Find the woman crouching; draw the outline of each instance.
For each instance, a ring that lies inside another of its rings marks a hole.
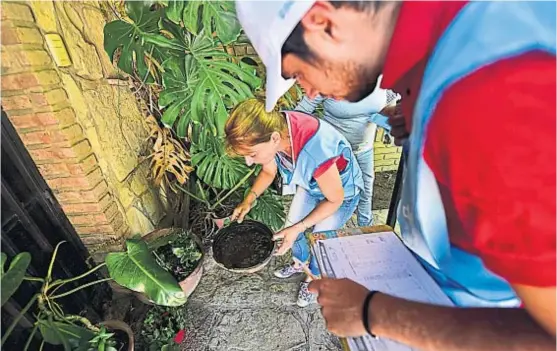
[[[325,122],[303,113],[291,111],[280,111],[266,112],[264,102],[257,99],[249,99],[239,104],[232,112],[225,126],[227,148],[230,153],[244,157],[247,165],[262,164],[262,170],[255,180],[248,195],[236,208],[232,216],[232,220],[242,221],[258,197],[272,184],[278,169],[287,184],[295,184],[297,189],[287,217],[284,229],[274,236],[274,240],[283,240],[275,255],[283,255],[291,248],[294,260],[291,264],[274,272],[278,278],[287,278],[304,271],[300,264],[307,265],[314,276],[319,276],[319,269],[304,232],[312,226],[314,232],[340,229],[350,218],[356,209],[363,186],[362,174],[347,140],[334,128]],[[308,276],[301,284],[298,295],[297,305],[304,307],[315,301],[315,296],[308,291],[307,286],[312,277]]]

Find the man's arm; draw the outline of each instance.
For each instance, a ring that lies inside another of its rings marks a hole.
[[[532,317],[543,313],[544,307],[550,310],[551,306],[540,307],[527,303],[528,300],[543,301],[550,295],[555,296],[555,288],[535,289],[527,289],[518,295],[526,302],[526,309],[496,308],[462,308],[438,306],[415,302],[380,293],[375,294],[372,298],[368,313],[371,332],[379,337],[389,338],[423,350],[478,350],[501,351],[524,350],[555,350],[555,341],[554,337],[555,321],[551,327],[551,317]],[[310,290],[319,294],[318,301],[322,306],[322,312],[330,331],[340,336],[361,336],[366,334],[362,319],[362,311],[364,300],[369,292],[365,287],[347,279],[324,279],[310,283]],[[544,319],[553,333],[549,334],[535,319]]]

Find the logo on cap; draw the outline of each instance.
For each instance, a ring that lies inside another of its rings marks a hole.
[[[282,7],[279,12],[279,16],[283,19],[285,18],[287,13],[293,5],[294,1],[286,1]]]

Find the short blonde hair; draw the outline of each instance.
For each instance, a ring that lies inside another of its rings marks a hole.
[[[287,123],[285,118],[281,112],[277,110],[270,112],[266,112],[265,108],[265,104],[261,99],[255,98],[251,98],[240,103],[234,108],[225,124],[225,129],[226,149],[229,154],[234,155],[239,155],[248,148],[261,143],[269,141],[273,133],[277,132],[284,136],[287,131]]]

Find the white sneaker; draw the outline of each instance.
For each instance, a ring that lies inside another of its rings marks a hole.
[[[306,307],[310,304],[318,302],[317,301],[317,294],[316,294],[309,292],[308,288],[309,282],[301,281],[300,288],[298,294],[297,305],[300,307]]]
[[[301,266],[299,267],[295,267],[293,263],[290,265],[284,266],[284,267],[275,271],[274,270],[274,274],[277,278],[281,278],[283,279],[288,278],[296,274],[301,273],[303,272],[303,268]]]

